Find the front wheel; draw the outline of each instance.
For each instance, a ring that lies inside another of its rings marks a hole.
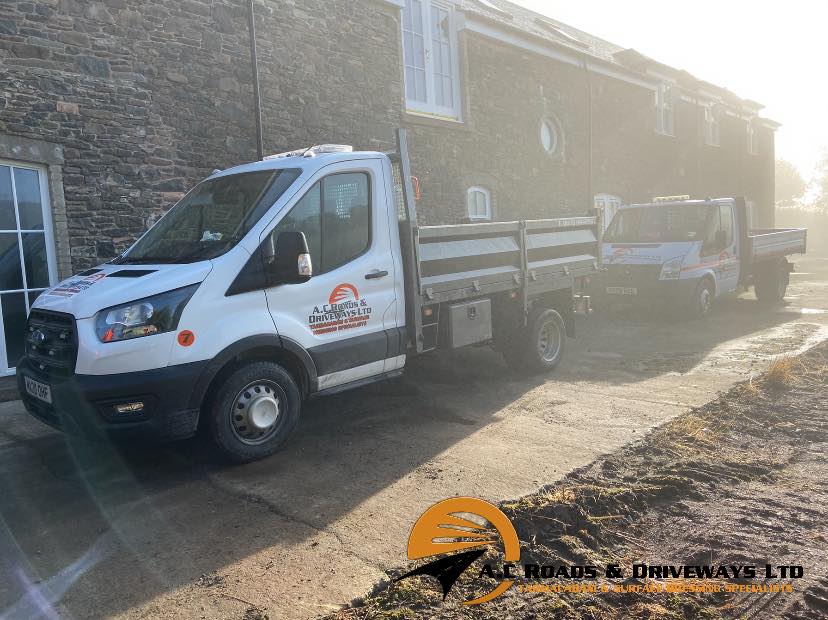
[[[713,285],[709,279],[704,278],[698,284],[693,294],[689,308],[689,313],[691,318],[702,318],[708,315],[712,307],[714,296],[714,292]]]
[[[544,309],[533,312],[529,318],[528,325],[520,331],[504,352],[506,358],[509,363],[532,372],[539,372],[550,371],[558,365],[563,357],[567,342],[566,330],[564,320],[557,311],[550,309]]]
[[[236,370],[226,378],[217,391],[210,410],[209,425],[211,439],[224,457],[236,463],[250,462],[271,455],[282,446],[298,425],[301,405],[300,392],[293,377],[280,365],[270,362],[252,362]]]

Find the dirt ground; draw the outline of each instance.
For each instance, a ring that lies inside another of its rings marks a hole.
[[[828,259],[802,257],[784,305],[761,306],[749,294],[723,301],[707,320],[693,322],[623,313],[581,318],[563,364],[549,376],[529,377],[514,373],[497,354],[485,348],[464,349],[412,360],[403,379],[307,403],[299,429],[287,449],[263,461],[240,467],[219,466],[197,442],[150,448],[88,444],[65,438],[26,415],[19,402],[0,403],[0,616],[37,617],[45,612],[73,618],[243,618],[262,613],[276,619],[310,618],[335,612],[405,564],[405,545],[412,525],[428,506],[453,494],[475,496],[494,502],[528,495],[607,455],[763,371],[776,356],[800,352],[828,338]]]
[[[514,617],[607,619],[614,618],[824,618],[828,613],[828,562],[826,558],[828,495],[828,344],[823,343],[799,358],[777,360],[768,374],[737,386],[709,404],[673,420],[632,445],[573,472],[539,492],[501,506],[514,525],[521,541],[521,562],[555,566],[616,564],[740,566],[803,566],[801,579],[709,579],[707,585],[723,588],[727,583],[752,585],[791,584],[793,592],[712,592],[704,593],[630,592],[566,593],[521,591],[521,583],[538,584],[521,578],[505,595],[480,607],[464,607],[459,603],[483,594],[495,584],[476,578],[487,555],[471,566],[444,603],[438,581],[431,576],[381,585],[381,592],[334,616],[338,620],[429,617],[452,618]],[[616,581],[626,589],[633,585],[665,588],[667,579],[634,579],[628,570],[626,579]],[[569,586],[579,580],[547,578],[542,584]],[[390,577],[400,577],[407,568],[390,571]]]

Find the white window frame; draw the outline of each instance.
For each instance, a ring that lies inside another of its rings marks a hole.
[[[600,193],[595,195],[594,200],[594,207],[601,210],[603,232],[605,232],[615,214],[624,204],[623,199],[619,196],[606,193]]]
[[[31,309],[31,303],[29,299],[29,293],[35,291],[43,291],[57,283],[57,269],[56,250],[53,227],[50,198],[48,184],[48,170],[46,166],[13,160],[0,159],[0,165],[10,167],[13,203],[17,204],[17,191],[13,172],[15,168],[32,170],[37,173],[40,193],[43,222],[43,231],[46,249],[49,283],[47,288],[29,288],[22,248],[22,234],[29,232],[40,233],[40,229],[20,229],[20,221],[19,210],[15,207],[15,218],[17,222],[17,229],[1,231],[8,233],[17,233],[23,289],[3,290],[6,293],[24,293],[24,298],[27,316]],[[0,314],[0,345],[0,376],[7,376],[15,374],[15,367],[11,366],[7,356],[5,344],[5,328],[1,311]]]
[[[466,195],[466,206],[468,219],[472,221],[492,221],[492,209],[491,194],[489,190],[480,186],[473,186],[468,189]],[[484,203],[484,215],[472,214],[471,204],[471,200],[474,195],[475,198],[479,195],[483,196]]]
[[[656,130],[659,134],[672,137],[675,136],[675,86],[669,83],[664,82],[659,85],[655,93],[656,117]]]
[[[747,152],[751,155],[758,155],[758,147],[756,133],[756,128],[754,123],[754,119],[748,119],[746,124]]]
[[[406,110],[411,113],[428,115],[456,121],[461,121],[461,86],[457,26],[457,16],[453,3],[449,1],[433,0],[421,0],[422,12],[424,55],[425,55],[426,101],[415,100],[409,96],[407,79],[405,74],[407,66],[411,66],[406,58],[405,43],[406,32],[401,18],[403,70],[403,84],[406,100]],[[434,6],[447,12],[449,17],[450,68],[453,87],[452,106],[442,106],[437,104],[435,97],[435,74],[433,46],[434,34],[431,29],[431,13]],[[406,0],[404,11],[409,10],[409,4],[410,0]]]
[[[705,143],[709,146],[721,146],[721,113],[718,104],[713,103],[705,106],[704,110],[705,130]]]

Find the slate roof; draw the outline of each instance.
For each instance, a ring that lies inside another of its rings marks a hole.
[[[508,30],[517,30],[550,43],[590,57],[623,70],[644,74],[648,66],[675,78],[680,85],[693,90],[701,88],[721,97],[723,101],[737,107],[743,106],[756,110],[764,107],[757,102],[741,98],[727,89],[699,79],[687,72],[664,64],[648,57],[631,48],[623,47],[526,8],[505,0],[463,0],[463,9],[465,13],[474,15],[495,23]]]

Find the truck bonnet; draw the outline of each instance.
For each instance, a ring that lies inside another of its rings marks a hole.
[[[648,265],[661,264],[673,258],[680,256],[685,256],[691,252],[694,244],[700,244],[700,241],[649,243],[607,243],[603,245],[603,259],[605,264],[633,264]]]
[[[211,271],[212,265],[209,260],[188,264],[134,265],[119,265],[103,264],[75,275],[44,291],[34,302],[33,308],[56,311],[70,314],[79,319],[93,316],[102,309],[140,299],[193,284],[202,282]]]

